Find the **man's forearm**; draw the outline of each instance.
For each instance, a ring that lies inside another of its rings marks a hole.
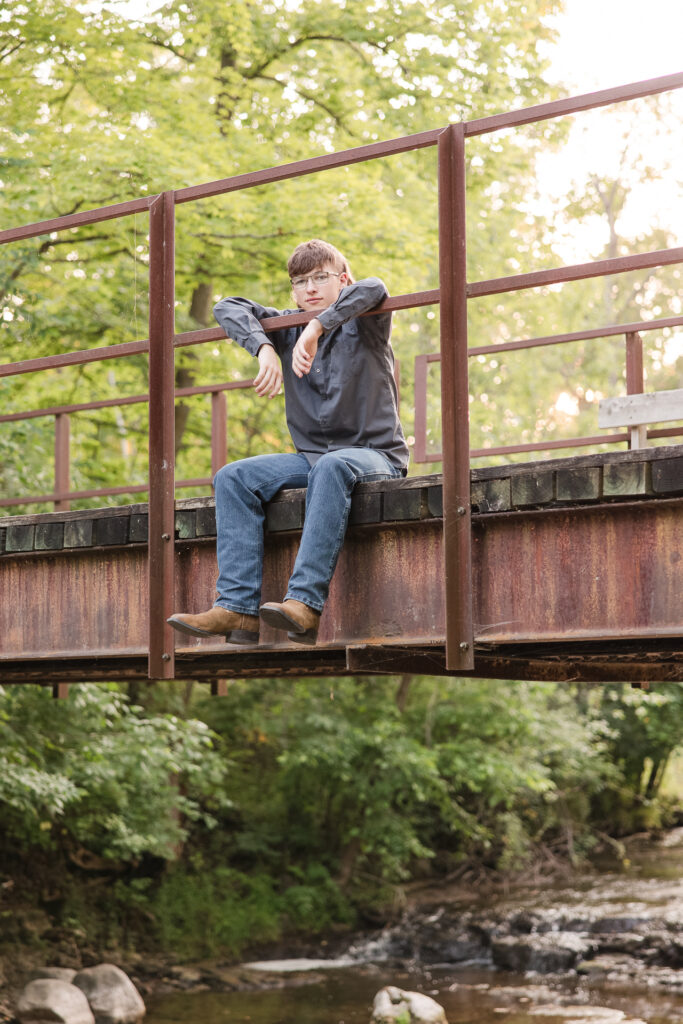
[[[386,287],[379,278],[367,278],[344,288],[335,302],[321,313],[317,317],[324,331],[327,332],[355,317],[377,307],[388,295]]]

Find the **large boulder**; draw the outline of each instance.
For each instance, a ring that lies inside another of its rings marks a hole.
[[[447,1024],[443,1007],[430,997],[420,993],[404,991],[392,986],[387,986],[378,992],[374,998],[372,1024]]]
[[[95,1018],[95,1024],[137,1024],[146,1012],[143,1000],[128,976],[116,965],[105,963],[79,971],[72,981],[86,996]]]
[[[34,968],[30,973],[30,980],[45,979],[55,979],[65,981],[71,983],[76,973],[76,969],[54,966],[45,966]]]
[[[16,1013],[21,1024],[39,1024],[39,1022],[59,1022],[59,1024],[96,1024],[86,996],[80,989],[64,980],[43,978],[30,981],[22,991],[19,997]]]

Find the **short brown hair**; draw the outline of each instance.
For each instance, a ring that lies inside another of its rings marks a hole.
[[[287,268],[290,278],[310,273],[318,267],[323,267],[326,263],[331,263],[339,273],[346,273],[350,284],[354,280],[347,260],[335,246],[320,239],[311,239],[298,245],[288,260]]]

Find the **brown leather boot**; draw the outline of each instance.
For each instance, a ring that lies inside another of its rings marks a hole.
[[[255,616],[250,616],[228,610],[218,606],[213,606],[210,610],[196,615],[176,613],[166,620],[174,629],[187,634],[203,637],[217,635],[225,635],[226,642],[241,645],[248,645],[257,644],[259,640],[259,618]]]
[[[270,602],[263,604],[260,608],[261,618],[270,626],[276,629],[284,629],[288,631],[288,639],[298,643],[312,645],[316,643],[320,618],[320,614],[303,603],[292,599],[288,599],[281,603]]]

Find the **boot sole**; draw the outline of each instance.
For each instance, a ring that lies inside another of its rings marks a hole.
[[[262,606],[260,610],[261,617],[270,627],[281,630],[287,630],[288,639],[294,642],[312,646],[316,644],[318,630],[317,626],[306,629],[302,627],[290,616],[283,611]]]
[[[259,640],[259,634],[257,631],[241,630],[232,630],[226,633],[218,632],[212,632],[192,626],[178,619],[171,617],[165,621],[178,631],[189,635],[201,637],[209,637],[224,636],[227,643],[239,645],[251,645],[258,644]]]

